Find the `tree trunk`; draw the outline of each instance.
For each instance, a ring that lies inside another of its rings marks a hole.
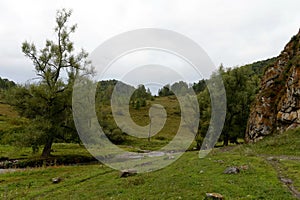
[[[51,139],[48,139],[43,149],[42,156],[42,157],[46,157],[50,156],[52,144],[53,144],[53,138],[49,138]]]
[[[226,132],[224,136],[224,139],[223,146],[228,146],[229,142],[229,134]]]

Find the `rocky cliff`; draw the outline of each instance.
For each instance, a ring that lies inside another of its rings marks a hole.
[[[246,142],[254,142],[263,138],[264,136],[269,135],[275,132],[282,132],[286,130],[300,126],[300,29],[298,34],[292,37],[290,41],[285,47],[274,63],[267,67],[261,80],[260,90],[252,106],[245,137]]]

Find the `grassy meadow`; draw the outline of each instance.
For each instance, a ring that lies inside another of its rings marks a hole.
[[[272,137],[268,137],[256,144],[246,144],[215,148],[207,157],[199,160],[198,151],[192,151],[193,144],[190,149],[179,159],[170,165],[160,170],[149,173],[139,174],[125,178],[119,178],[119,172],[97,162],[93,158],[85,148],[79,144],[55,143],[53,147],[52,158],[53,162],[49,165],[43,162],[38,166],[19,169],[4,173],[0,173],[0,199],[204,199],[206,193],[211,192],[221,193],[226,199],[297,199],[290,190],[290,185],[284,184],[279,178],[287,178],[293,180],[292,187],[300,191],[300,143],[299,139],[300,130],[294,130]],[[165,127],[149,141],[145,139],[136,139],[132,137],[119,147],[133,151],[157,149],[166,144],[171,140],[176,132],[176,124],[180,117],[176,100],[170,101],[169,97],[155,98],[152,103],[167,104],[166,108],[168,115],[168,120]],[[17,159],[25,163],[39,161],[40,151],[33,155],[31,148],[8,145],[0,145],[0,158]],[[0,104],[1,111],[0,122],[0,131],[4,132],[10,128],[18,128],[27,123],[25,119],[20,118],[8,105]],[[138,110],[131,109],[132,118],[135,122],[142,125],[147,123],[149,105]],[[241,169],[239,174],[223,174],[225,168],[235,166]],[[56,184],[52,184],[51,178],[60,177],[62,182]],[[68,159],[74,162],[67,163]]]

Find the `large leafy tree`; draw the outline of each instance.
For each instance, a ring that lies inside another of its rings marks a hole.
[[[226,92],[227,103],[226,108],[227,106],[226,116],[224,125],[220,139],[223,141],[224,146],[228,146],[229,141],[237,143],[237,138],[243,138],[246,129],[247,121],[250,111],[250,106],[255,97],[258,89],[259,78],[253,69],[248,66],[245,66],[237,68],[230,68],[225,70],[223,66],[220,66],[218,72],[222,77]],[[211,115],[211,111],[209,93],[207,88],[203,92],[198,93],[198,98],[200,109],[200,118],[199,131],[196,139],[198,147],[200,146],[209,126],[209,123]]]
[[[237,138],[244,138],[244,134],[246,129],[248,117],[250,112],[250,106],[252,102],[257,91],[258,83],[258,76],[253,74],[252,70],[246,67],[241,67],[239,68],[227,69],[227,71],[222,71],[222,76],[224,83],[226,91],[227,103],[227,110],[225,122],[222,134],[221,136],[223,140],[225,146],[227,146],[230,140],[237,143]]]
[[[42,156],[46,157],[50,155],[52,144],[57,139],[62,139],[64,140],[72,138],[76,132],[74,128],[72,116],[71,105],[72,89],[75,77],[79,75],[87,75],[92,73],[91,63],[87,59],[88,54],[83,50],[75,52],[74,45],[70,38],[71,34],[76,31],[76,25],[69,26],[68,21],[72,13],[71,11],[64,9],[57,11],[55,31],[56,40],[47,40],[44,48],[37,50],[35,44],[25,41],[22,45],[22,51],[28,58],[32,60],[38,80],[37,82],[23,87],[18,87],[14,92],[14,99],[11,103],[17,108],[21,115],[31,119],[31,125],[29,129],[31,131],[29,140],[32,145],[44,145]]]

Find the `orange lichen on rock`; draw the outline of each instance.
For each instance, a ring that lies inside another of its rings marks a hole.
[[[247,142],[254,142],[266,136],[271,134],[275,131],[283,132],[284,131],[291,128],[295,128],[300,126],[300,30],[299,33],[292,38],[278,57],[275,63],[267,68],[261,80],[261,88],[251,109],[245,138]]]

